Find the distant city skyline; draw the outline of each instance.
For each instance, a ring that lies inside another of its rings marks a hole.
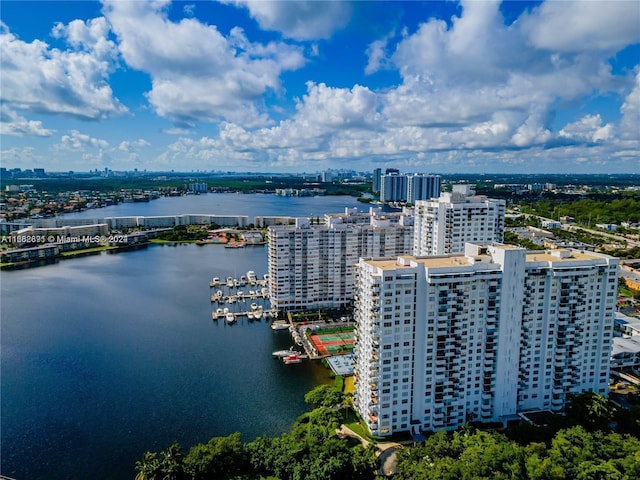
[[[434,173],[638,173],[640,169],[640,9],[637,2],[547,1],[359,2],[223,0],[219,2],[121,1],[38,2],[3,0],[0,29],[0,156],[2,168],[88,171],[93,170],[308,172],[345,168],[361,171],[393,167],[405,172]]]

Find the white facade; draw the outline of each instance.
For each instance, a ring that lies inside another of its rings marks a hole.
[[[254,223],[255,227],[261,228],[278,225],[286,225],[291,224],[295,222],[295,217],[281,216],[256,216]]]
[[[558,229],[562,227],[562,225],[559,221],[553,220],[542,220],[541,224],[543,228],[554,229]]]
[[[506,204],[504,200],[491,199],[481,196],[472,196],[466,186],[456,185],[453,192],[442,193],[438,199],[422,201],[417,201],[415,207],[414,249],[413,254],[417,256],[463,253],[467,242],[483,244],[496,242],[501,243],[504,237],[504,220]]]
[[[412,226],[414,213],[413,209],[408,207],[403,207],[402,212],[383,212],[382,207],[369,207],[368,213],[359,213],[358,208],[345,208],[345,212],[342,214],[333,213],[335,214],[328,213],[324,215],[324,223],[326,226],[333,227],[343,224],[349,224],[368,225],[373,224],[375,219],[384,219],[394,224],[400,224],[406,226]]]
[[[288,311],[318,308],[340,308],[350,306],[353,300],[354,280],[353,268],[361,256],[395,256],[410,253],[413,234],[412,227],[394,224],[382,218],[372,217],[372,224],[366,225],[353,224],[323,225],[311,225],[308,219],[297,219],[295,226],[274,226],[269,228],[268,256],[270,281],[270,296],[272,308]]]
[[[469,421],[494,422],[502,421],[520,412],[540,409],[561,410],[568,394],[590,390],[606,394],[607,389],[617,282],[617,259],[599,254],[563,251],[526,253],[524,249],[504,245],[484,247],[468,245],[465,255],[422,257],[405,256],[394,259],[361,259],[358,265],[355,308],[357,326],[355,407],[375,435],[388,435],[399,431],[453,429]]]

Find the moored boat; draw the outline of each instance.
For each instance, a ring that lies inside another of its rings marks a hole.
[[[301,355],[302,352],[295,350],[293,346],[286,350],[281,350],[272,352],[272,356],[275,358],[282,358],[294,355]]]
[[[288,323],[284,322],[280,322],[276,321],[271,324],[271,329],[274,330],[285,330],[289,328],[289,327]]]
[[[298,355],[290,355],[288,356],[283,358],[283,362],[286,364],[295,364],[300,363],[302,362],[302,358]]]
[[[234,322],[235,322],[236,319],[233,313],[227,313],[226,316],[226,322],[230,324]]]

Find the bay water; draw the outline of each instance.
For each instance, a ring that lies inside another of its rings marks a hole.
[[[74,258],[41,267],[0,272],[1,409],[0,414],[1,474],[18,479],[133,479],[135,462],[148,450],[159,451],[176,440],[185,447],[240,430],[245,442],[264,434],[276,436],[288,430],[297,416],[307,409],[302,396],[314,386],[329,381],[329,372],[316,362],[287,366],[271,358],[271,352],[292,345],[287,331],[273,332],[265,321],[249,323],[245,318],[234,325],[212,321],[209,280],[213,277],[240,276],[253,269],[260,279],[267,270],[266,246],[227,250],[221,245],[152,245],[145,249]],[[345,207],[363,207],[352,197],[326,197],[286,198],[260,194],[206,194],[126,204],[73,214],[87,219],[113,216],[209,213],[224,215],[268,215],[321,216],[326,212],[343,212]]]

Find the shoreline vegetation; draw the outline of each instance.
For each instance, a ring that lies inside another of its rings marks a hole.
[[[8,270],[33,267],[54,263],[59,260],[63,260],[92,255],[102,254],[102,252],[113,253],[128,251],[136,249],[146,248],[152,242],[143,242],[135,244],[118,246],[110,245],[101,245],[101,246],[62,252],[56,255],[45,258],[36,258],[14,262],[4,262],[0,263],[0,270]]]
[[[193,243],[199,245],[222,245],[228,248],[240,248],[265,245],[267,241],[247,241],[242,239],[242,232],[247,229],[221,229],[218,225],[202,226],[184,226],[180,225],[163,232],[159,232],[155,238],[150,238],[146,241],[123,245],[115,245],[107,244],[85,248],[79,247],[73,250],[63,251],[45,258],[33,258],[25,260],[10,262],[0,262],[0,269],[13,269],[48,264],[63,259],[67,259],[96,254],[103,252],[113,253],[146,247],[152,244],[176,245]],[[260,230],[262,238],[266,238],[266,231]],[[134,235],[145,231],[134,231]],[[3,250],[8,250],[3,244]],[[50,244],[54,246],[58,244]]]
[[[320,385],[305,395],[305,401],[313,409],[297,418],[290,431],[278,437],[262,436],[243,444],[239,431],[225,437],[213,437],[205,444],[194,445],[185,455],[177,442],[160,452],[146,452],[135,465],[136,480],[345,480],[380,480],[392,470],[396,480],[482,479],[487,478],[525,480],[622,479],[640,478],[640,404],[625,411],[601,395],[591,392],[571,396],[564,415],[548,413],[543,426],[521,420],[506,427],[467,424],[455,431],[424,432],[427,438],[415,443],[406,433],[390,437],[371,437],[363,423],[352,410],[352,394],[342,392],[343,381],[336,381],[334,385]]]

